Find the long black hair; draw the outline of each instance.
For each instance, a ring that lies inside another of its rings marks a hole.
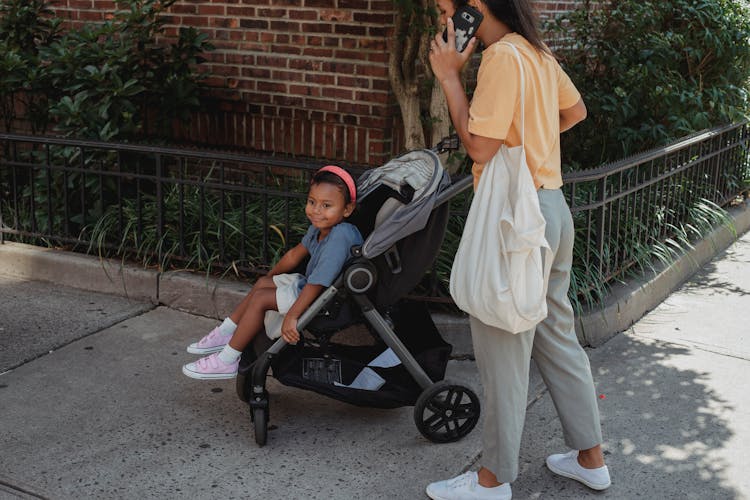
[[[530,0],[479,0],[484,3],[495,18],[504,23],[513,31],[521,35],[536,49],[541,52],[550,53],[549,49],[543,41],[538,28],[538,22],[537,17],[532,7]]]

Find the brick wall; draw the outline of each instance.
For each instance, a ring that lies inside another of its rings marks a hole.
[[[403,141],[397,105],[390,91],[387,68],[387,45],[395,12],[392,0],[179,0],[171,7],[168,22],[169,35],[176,35],[179,26],[193,26],[208,34],[216,50],[208,54],[211,90],[202,112],[198,113],[188,130],[182,131],[180,139],[225,147],[283,153],[374,165],[382,163],[402,149]],[[75,23],[101,20],[116,8],[112,0],[58,0],[55,5],[59,15]],[[576,0],[554,2],[537,2],[541,16],[553,14],[572,7]]]

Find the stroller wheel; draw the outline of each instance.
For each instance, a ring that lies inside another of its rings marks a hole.
[[[267,439],[267,435],[268,413],[267,409],[261,408],[251,408],[251,414],[254,425],[254,430],[256,443],[260,446],[265,446]]]
[[[480,404],[477,395],[469,388],[458,384],[445,381],[441,381],[434,384],[423,391],[416,402],[414,410],[414,417],[415,423],[420,432],[428,439],[437,443],[445,443],[459,440],[469,433],[475,426],[479,419],[480,411]]]

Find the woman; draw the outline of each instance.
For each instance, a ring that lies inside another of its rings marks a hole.
[[[586,109],[579,93],[540,38],[529,0],[469,0],[469,4],[481,12],[484,18],[467,48],[460,54],[455,49],[455,35],[451,18],[456,6],[451,0],[438,0],[441,20],[448,27],[448,42],[439,33],[431,43],[429,60],[433,71],[445,94],[452,122],[468,154],[475,162],[472,170],[476,187],[485,163],[489,162],[504,142],[510,147],[520,145],[520,70],[511,43],[520,53],[525,79],[525,147],[528,163],[546,222],[545,236],[554,254],[547,295],[548,317],[534,329],[515,335],[490,326],[472,317],[470,322],[475,355],[485,393],[482,467],[452,479],[430,484],[426,493],[433,499],[511,499],[510,484],[518,475],[518,457],[526,407],[530,358],[534,358],[555,404],[570,452],[548,456],[547,465],[554,473],[577,480],[596,490],[606,489],[610,484],[609,472],[604,462],[601,447],[602,440],[597,402],[588,358],[575,337],[573,310],[567,296],[570,280],[574,234],[571,214],[561,191],[560,134],[586,118]],[[477,46],[477,38],[485,45],[471,105],[464,91],[459,72]]]

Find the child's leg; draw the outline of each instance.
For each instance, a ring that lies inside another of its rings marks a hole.
[[[267,288],[271,288],[275,291],[276,287],[272,277],[266,276],[261,276],[256,282],[246,296],[229,317],[235,324],[239,324],[247,309],[249,304],[254,300],[254,297],[259,291]]]
[[[241,318],[247,309],[248,304],[252,302],[256,293],[260,290],[270,288],[277,289],[271,277],[263,276],[256,283],[251,290],[230,316],[224,319],[222,323],[198,341],[189,345],[187,351],[194,354],[209,354],[215,352],[221,351],[231,338],[234,333]]]
[[[198,379],[223,379],[235,377],[238,371],[239,359],[243,351],[258,332],[262,331],[265,312],[271,309],[276,309],[276,289],[267,287],[258,289],[253,295],[253,300],[249,302],[229,343],[220,351],[183,366],[183,373],[190,377]]]
[[[276,299],[276,288],[272,281],[270,286],[259,288],[253,295],[253,300],[247,302],[242,315],[239,319],[238,326],[233,335],[228,345],[238,351],[242,352],[263,327],[263,323],[266,311],[271,310],[278,310]]]

